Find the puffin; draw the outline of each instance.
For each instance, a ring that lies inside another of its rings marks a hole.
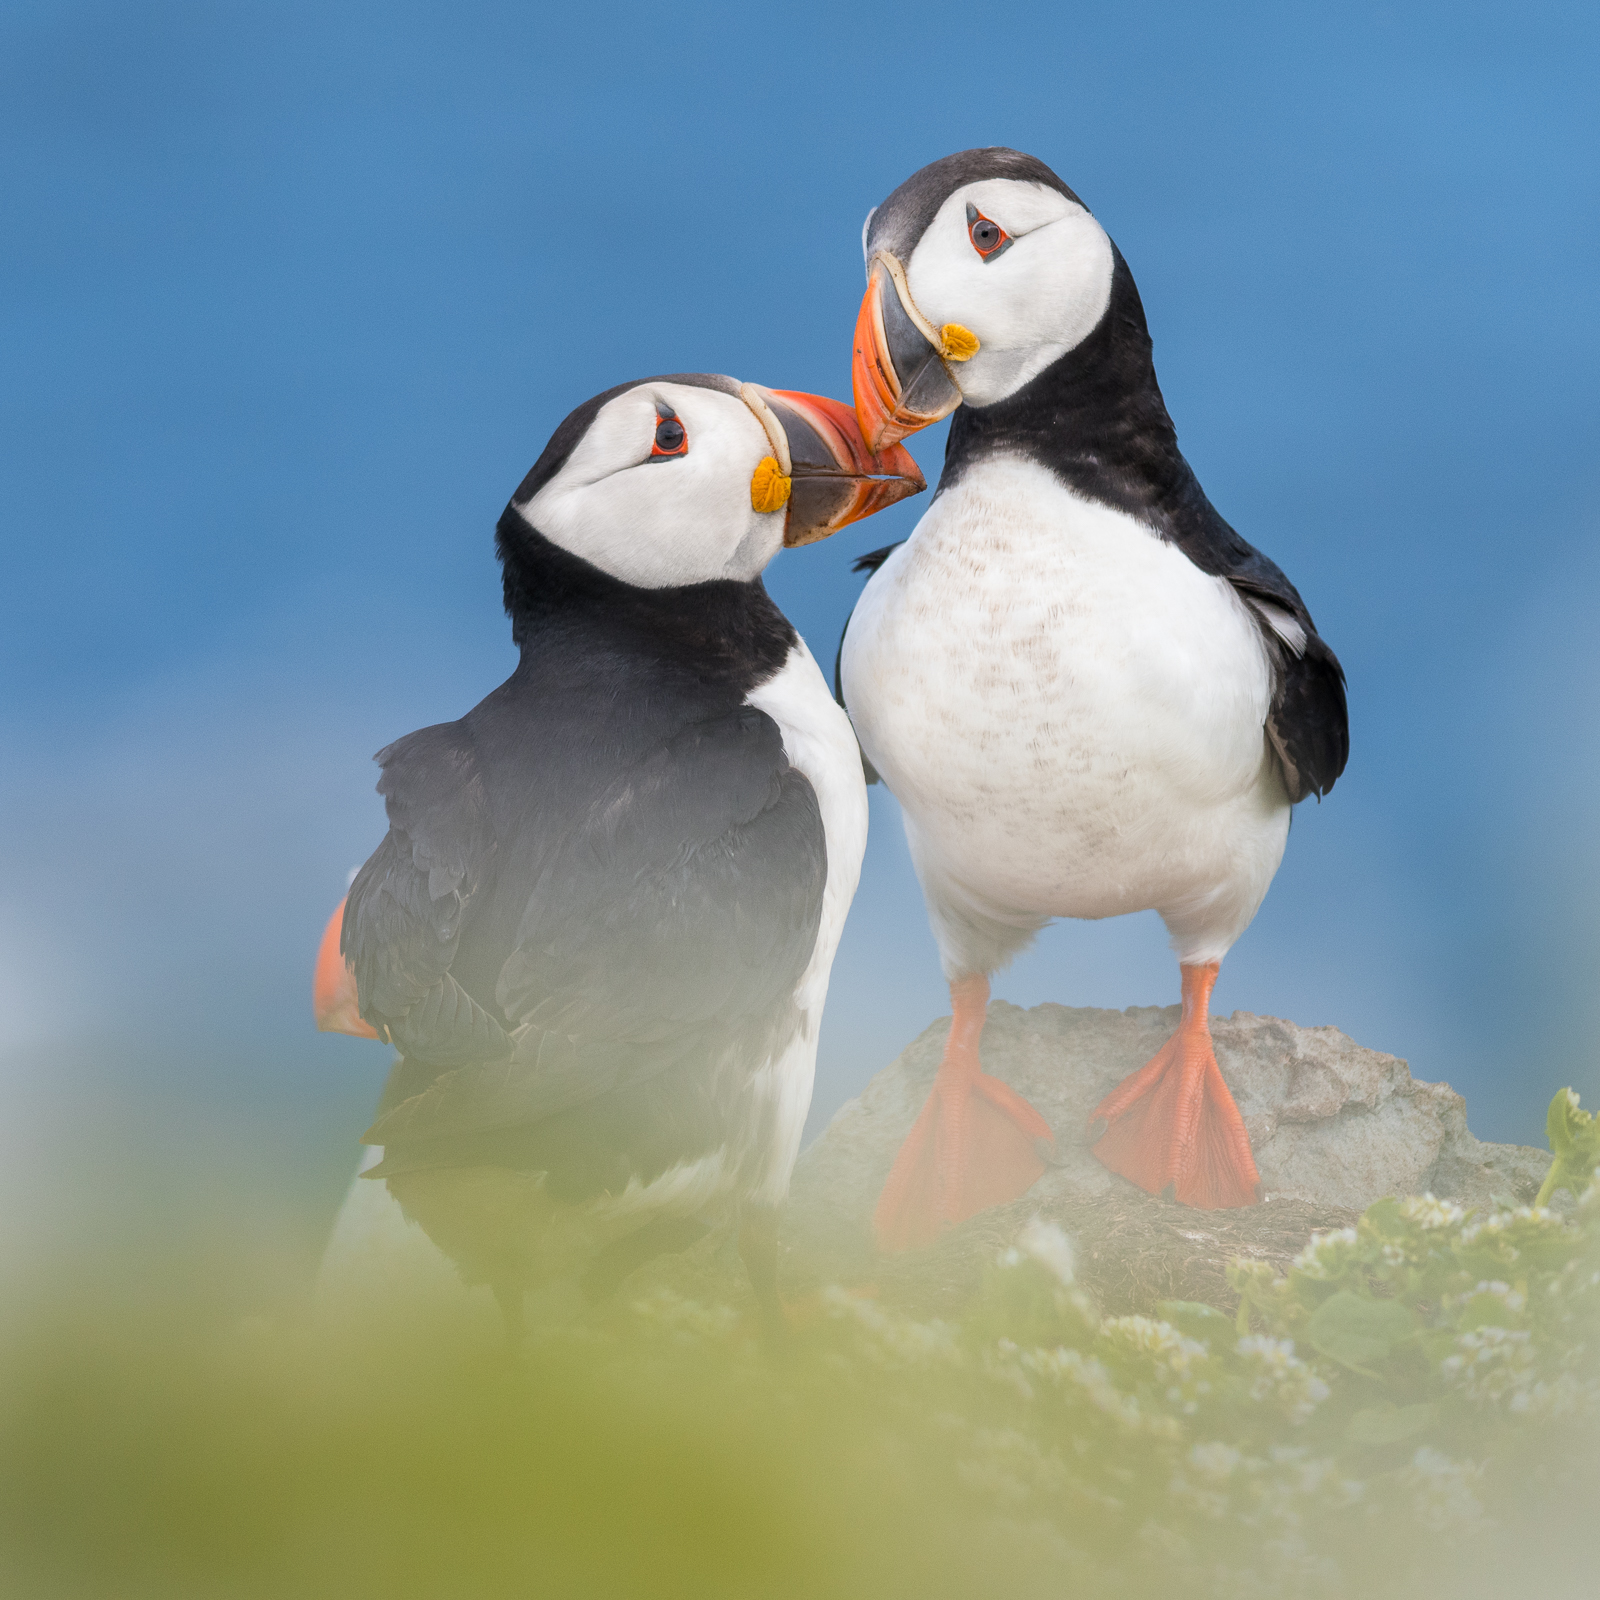
[[[765,591],[761,574],[780,548],[807,545],[926,486],[903,447],[867,452],[849,405],[706,374],[675,374],[623,384],[584,402],[560,424],[498,521],[496,546],[518,663],[510,677],[459,720],[417,730],[377,753],[389,830],[353,881],[321,944],[312,993],[319,1027],[390,1041],[399,1053],[364,1141],[382,1154],[361,1176],[381,1183],[471,1284],[494,1290],[513,1346],[523,1337],[526,1291],[560,1280],[599,1297],[652,1255],[681,1249],[731,1214],[764,1324],[779,1327],[775,1225],[807,1113],[830,970],[866,848],[867,799],[856,738],[801,637]]]
[[[1215,510],[1183,456],[1156,378],[1146,317],[1127,261],[1077,194],[1040,160],[1005,147],[963,151],[921,168],[869,214],[862,233],[868,285],[855,328],[852,368],[857,415],[869,448],[883,449],[950,415],[944,467],[931,502],[909,538],[858,562],[870,572],[841,641],[836,681],[868,764],[896,796],[952,1000],[950,1032],[932,1090],[895,1160],[872,1220],[883,1249],[921,1245],[963,1217],[1026,1192],[1048,1164],[1054,1134],[1035,1108],[980,1066],[990,979],[1054,917],[1097,919],[1152,909],[1161,914],[1180,968],[1181,1018],[1169,1042],[1098,1105],[1089,1129],[1100,1162],[1142,1188],[1200,1208],[1244,1207],[1261,1196],[1248,1134],[1214,1057],[1207,1010],[1222,958],[1251,922],[1281,861],[1295,803],[1328,793],[1346,766],[1349,740],[1344,673],[1292,582]]]

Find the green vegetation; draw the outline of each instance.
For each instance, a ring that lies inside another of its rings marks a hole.
[[[1589,1177],[1600,1165],[1600,1119],[1580,1108],[1578,1095],[1570,1089],[1563,1089],[1553,1098],[1547,1114],[1547,1133],[1554,1159],[1535,1202],[1543,1207],[1557,1190],[1565,1187],[1575,1193],[1583,1190]]]
[[[1157,1317],[1104,1318],[1074,1280],[1070,1241],[1036,1222],[997,1263],[960,1323],[918,1322],[836,1289],[796,1304],[789,1348],[765,1355],[745,1314],[656,1287],[537,1341],[522,1361],[507,1365],[419,1307],[379,1306],[357,1327],[303,1315],[221,1326],[201,1314],[64,1304],[33,1314],[9,1337],[0,1402],[0,1589],[10,1597],[438,1597],[1072,1595],[1264,1596],[1589,1594],[1596,1584],[1592,1514],[1600,1499],[1600,1188],[1592,1122],[1564,1094],[1551,1109],[1555,1188],[1582,1192],[1564,1216],[1539,1206],[1468,1212],[1428,1196],[1379,1202],[1351,1229],[1311,1240],[1287,1276],[1235,1266],[1238,1311],[1168,1302]]]

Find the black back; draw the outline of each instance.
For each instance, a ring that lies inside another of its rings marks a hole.
[[[404,1049],[367,1140],[385,1145],[384,1174],[442,1165],[498,1165],[549,1172],[548,1191],[567,1200],[624,1187],[717,1148],[747,1109],[748,1077],[795,1021],[794,989],[815,945],[827,864],[820,812],[810,782],[786,760],[777,724],[743,700],[783,665],[798,636],[757,581],[644,591],[613,578],[533,531],[513,505],[501,519],[496,540],[521,663],[509,679],[458,722],[421,730],[379,753],[391,831],[351,886],[342,942],[356,973],[363,1015]]]

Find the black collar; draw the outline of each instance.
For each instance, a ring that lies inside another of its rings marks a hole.
[[[677,666],[699,682],[724,684],[743,693],[780,670],[797,640],[796,631],[769,596],[759,578],[746,582],[726,580],[666,588],[643,588],[629,584],[559,546],[531,526],[513,506],[507,506],[497,526],[496,545],[502,568],[505,607],[524,660],[551,649],[570,649],[573,629],[598,630],[615,646],[642,653],[657,664]]]

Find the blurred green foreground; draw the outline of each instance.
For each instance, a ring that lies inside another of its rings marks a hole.
[[[697,1302],[657,1281],[541,1337],[516,1364],[499,1357],[486,1295],[469,1318],[435,1300],[394,1298],[335,1315],[299,1301],[247,1322],[218,1312],[199,1272],[192,1292],[106,1300],[58,1288],[5,1326],[0,1398],[0,1591],[11,1600],[57,1597],[463,1597],[1098,1596],[1594,1595],[1600,1586],[1593,1522],[1600,1499],[1600,1192],[1587,1149],[1595,1129],[1561,1096],[1551,1114],[1566,1212],[1524,1207],[1472,1214],[1427,1197],[1378,1203],[1355,1228],[1311,1241],[1287,1279],[1236,1267],[1237,1310],[1168,1302],[1161,1318],[1103,1318],[1073,1279],[1070,1242],[1038,1223],[1000,1260],[960,1324],[912,1321],[835,1289],[793,1304],[790,1347],[764,1353],[747,1309]]]

